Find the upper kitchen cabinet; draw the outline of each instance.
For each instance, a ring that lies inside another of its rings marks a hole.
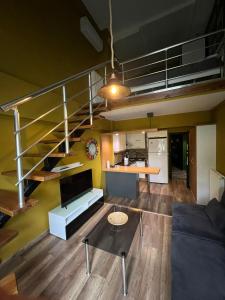
[[[124,133],[116,133],[114,134],[113,135],[113,149],[114,153],[116,153],[121,152],[126,150],[126,134]]]
[[[126,139],[127,149],[145,149],[146,147],[145,136],[145,132],[130,132],[132,133],[127,133]]]

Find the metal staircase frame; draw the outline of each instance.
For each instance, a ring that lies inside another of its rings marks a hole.
[[[100,83],[102,79],[95,82],[92,79],[92,71],[103,71],[104,73],[103,83],[107,82],[107,67],[110,61],[104,62],[75,75],[41,89],[35,92],[0,105],[0,110],[4,112],[13,111],[14,119],[14,131],[16,146],[16,157],[15,157],[17,168],[17,181],[16,185],[18,186],[18,204],[19,208],[25,207],[25,197],[29,196],[39,183],[32,180],[29,180],[31,184],[28,189],[24,182],[27,181],[27,177],[39,166],[44,162],[47,162],[45,166],[42,170],[50,171],[57,164],[60,159],[58,158],[51,158],[53,164],[48,164],[49,157],[57,148],[69,155],[70,148],[73,144],[69,140],[75,133],[80,131],[84,123],[89,120],[91,127],[93,124],[93,113],[103,104],[101,103],[94,108],[93,105],[93,100],[97,97],[92,95],[92,90],[93,86]],[[20,125],[21,118],[19,110],[19,107],[28,102],[31,102],[44,95],[54,91],[60,88],[62,91],[62,103],[55,106],[23,126]],[[26,149],[22,149],[21,136],[21,132],[50,114],[59,109],[63,109],[63,120],[56,125],[30,145]],[[24,174],[23,169],[23,158],[27,153],[31,149],[46,138],[50,134],[57,130],[62,125],[64,125],[63,138],[53,146],[51,150],[44,155],[31,169]],[[70,97],[67,96],[67,87],[68,83],[73,83],[80,79],[86,77],[88,80],[88,87]],[[69,102],[85,93],[88,92],[89,96],[89,100],[75,110],[70,114],[68,114],[68,102]],[[74,126],[72,130],[69,130],[69,120],[86,107],[88,107],[89,111],[86,117]],[[107,99],[104,99],[104,104],[107,108]]]

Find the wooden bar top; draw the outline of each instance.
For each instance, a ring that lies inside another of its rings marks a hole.
[[[156,175],[159,174],[160,170],[159,168],[153,167],[145,167],[127,166],[115,166],[117,167],[103,168],[104,173],[105,172],[111,172],[128,173],[132,173],[136,174],[141,173],[148,174],[152,174]]]

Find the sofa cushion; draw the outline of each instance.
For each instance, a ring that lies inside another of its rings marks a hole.
[[[224,191],[222,196],[220,202],[223,206],[224,208],[225,206],[225,191]]]
[[[213,242],[210,240],[183,233],[173,232],[172,235],[172,300],[214,300],[212,299],[221,300],[225,300],[225,247],[221,244]]]
[[[210,201],[209,202],[205,209],[205,212],[208,216],[214,226],[224,232],[225,232],[225,207],[215,198]]]
[[[209,239],[210,239],[221,242],[225,242],[225,234],[212,224],[207,215],[204,213],[205,214],[201,214],[201,216],[197,217],[194,215],[188,214],[190,215],[179,215],[173,216],[173,222],[172,227],[173,231],[186,233]]]
[[[172,214],[173,216],[180,215],[195,215],[196,217],[201,216],[205,217],[205,206],[203,205],[192,204],[178,203],[173,203],[172,208]]]

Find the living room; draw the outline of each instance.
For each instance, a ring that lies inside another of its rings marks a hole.
[[[54,299],[223,299],[225,294],[222,283],[225,252],[223,215],[225,208],[223,192],[225,187],[224,131],[225,126],[224,35],[224,1],[177,1],[173,3],[141,1],[137,10],[135,1],[100,1],[96,3],[84,0],[64,3],[56,1],[23,2],[10,1],[1,4],[0,33],[2,44],[0,51],[2,57],[0,74],[1,98],[0,206],[0,277],[1,299],[11,299],[9,294],[20,297]],[[116,99],[101,94],[110,83],[115,70],[114,84],[120,84],[121,90],[131,94]],[[131,18],[125,17],[129,9]],[[178,164],[177,154],[182,163]]]

